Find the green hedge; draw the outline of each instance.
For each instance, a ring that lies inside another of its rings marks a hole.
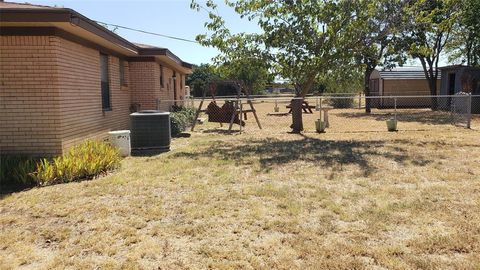
[[[344,98],[334,98],[330,99],[331,106],[332,106],[335,108],[352,108],[354,105],[354,98],[352,97]]]
[[[177,136],[186,130],[188,126],[190,126],[193,122],[195,117],[196,111],[196,109],[181,107],[176,107],[174,113],[173,111],[170,115],[171,133],[172,138]]]

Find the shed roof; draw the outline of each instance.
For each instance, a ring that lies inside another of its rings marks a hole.
[[[480,70],[480,67],[476,67],[464,65],[451,65],[447,66],[439,67],[440,70],[454,70],[459,69],[476,70]]]
[[[406,80],[425,79],[425,74],[422,67],[397,67],[391,69],[379,70],[380,78],[384,79],[385,80]],[[441,75],[439,71],[438,78],[439,79],[441,79]]]

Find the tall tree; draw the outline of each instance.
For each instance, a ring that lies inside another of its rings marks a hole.
[[[221,65],[217,69],[220,75],[224,78],[238,80],[242,81],[245,87],[250,94],[260,94],[265,88],[268,83],[273,82],[274,76],[269,71],[269,66],[267,62],[257,58],[241,54],[234,58],[231,57],[227,60],[221,61]]]
[[[401,30],[398,23],[401,17],[402,0],[359,0],[357,1],[348,1],[350,10],[348,24],[342,31],[344,38],[340,43],[340,46],[345,47],[345,51],[350,51],[357,64],[361,65],[364,71],[363,82],[364,92],[366,96],[371,96],[370,81],[370,76],[377,66],[391,67],[398,63],[402,64],[404,59],[401,54],[396,53],[395,47],[396,37]],[[366,99],[366,112],[371,113],[371,99]]]
[[[211,81],[220,77],[214,66],[209,64],[202,64],[199,66],[195,66],[193,69],[193,73],[189,75],[186,79],[186,85],[189,85],[192,89],[192,95],[197,97],[202,96],[204,91],[208,90],[208,86]]]
[[[404,48],[410,56],[419,60],[424,70],[425,76],[428,81],[431,95],[437,95],[437,81],[439,72],[438,67],[439,60],[447,44],[451,41],[453,28],[458,20],[460,3],[461,0],[409,0],[403,11],[405,16],[403,22],[405,26],[402,39]],[[437,102],[436,98],[432,98],[432,109],[437,110]]]
[[[253,0],[225,1],[243,18],[257,22],[263,32],[250,34],[232,34],[225,25],[224,20],[216,13],[216,4],[210,0],[206,4],[209,15],[210,21],[205,24],[207,29],[211,32],[210,35],[200,35],[196,38],[204,45],[217,47],[227,58],[233,52],[244,51],[249,54],[254,54],[266,61],[270,61],[277,74],[282,77],[290,80],[295,87],[299,96],[305,96],[311,89],[318,75],[341,62],[343,52],[335,48],[337,33],[345,26],[347,21],[337,19],[346,17],[337,15],[342,12],[346,12],[348,3],[331,0],[318,1],[266,0]],[[192,0],[191,8],[200,9],[201,7],[196,1]]]
[[[446,50],[449,55],[449,59],[451,62],[459,60],[469,66],[480,66],[480,1],[476,0],[463,0],[461,3],[461,8],[458,23],[454,28],[452,42],[446,45]]]

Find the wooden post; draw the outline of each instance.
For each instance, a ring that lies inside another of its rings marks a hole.
[[[230,120],[228,132],[229,130],[229,133],[231,133],[235,117],[237,116],[238,110],[238,98],[237,100],[233,102],[233,101],[227,101],[229,102],[231,102],[235,104],[234,111]],[[226,102],[228,102],[226,101],[224,101]]]
[[[198,118],[202,110],[203,103],[206,97],[206,91],[203,91],[202,97],[198,108],[196,112],[194,120],[192,124],[191,131],[194,131],[195,126],[198,120]]]
[[[303,129],[302,114],[302,109],[303,99],[301,98],[294,98],[291,102],[292,122],[291,129],[292,127],[292,133],[299,133],[304,130]]]
[[[259,128],[260,129],[262,129],[262,127],[259,120],[252,102],[248,96],[247,97],[247,102],[250,106],[250,110],[251,110],[253,114]]]

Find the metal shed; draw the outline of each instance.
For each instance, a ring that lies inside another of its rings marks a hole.
[[[427,81],[422,67],[398,67],[393,69],[381,70],[374,70],[370,77],[370,90],[372,96],[422,96],[431,95]],[[397,106],[402,107],[431,107],[431,98],[419,97],[417,98],[401,98],[397,100]],[[393,99],[374,99],[371,107],[384,108],[388,108],[393,106]],[[441,76],[439,73],[439,78],[437,82],[437,95],[440,89]]]
[[[469,93],[473,95],[480,95],[480,68],[460,65],[454,65],[450,66],[446,66],[440,68],[442,76],[440,92],[441,95],[454,95],[460,93],[460,92]],[[471,105],[472,113],[480,113],[480,97],[472,97],[472,101]],[[445,108],[449,108],[453,104],[449,99],[445,99],[440,102],[444,103],[440,105]]]

